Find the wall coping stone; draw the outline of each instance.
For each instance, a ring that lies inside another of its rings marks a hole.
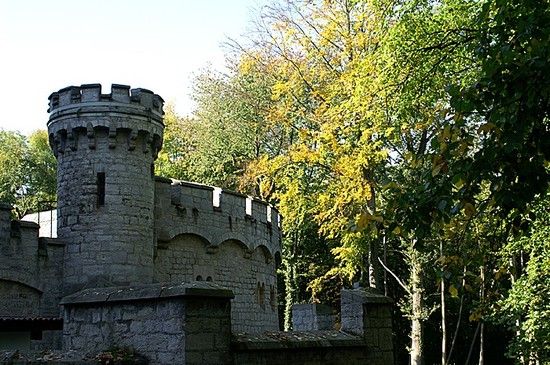
[[[49,246],[64,246],[67,244],[61,240],[57,238],[43,237],[39,237],[39,243],[42,243]]]
[[[215,188],[211,186],[198,183],[191,182],[178,180],[172,180],[172,183],[173,185],[182,186],[206,190],[213,191]]]
[[[155,176],[154,178],[155,182],[157,182],[170,184],[174,181],[170,178],[169,178],[161,176]]]
[[[19,225],[19,227],[24,228],[39,229],[40,227],[41,226],[37,223],[31,221],[27,221],[21,220],[19,221],[17,221]]]
[[[97,288],[89,288],[67,296],[61,299],[60,305],[73,305],[99,303],[106,303],[130,301],[173,298],[178,297],[201,297],[234,298],[232,291],[210,282],[195,282],[191,283],[183,282],[182,283],[166,284],[154,284]]]
[[[374,290],[370,288],[357,288],[355,289],[345,289],[341,290],[346,292],[352,296],[357,300],[365,304],[392,304],[393,300],[388,297],[378,293]]]
[[[298,310],[308,308],[315,308],[315,313],[318,314],[333,314],[335,310],[331,307],[327,305],[316,303],[303,303],[301,304],[295,304],[291,307],[298,309]]]
[[[232,195],[235,196],[244,198],[248,198],[248,195],[233,191],[227,190],[223,190],[222,188],[222,194]]]
[[[271,331],[260,334],[248,334],[244,333],[234,334],[232,341],[232,349],[239,351],[272,350],[279,350],[302,348],[320,348],[343,347],[351,347],[366,346],[363,338],[361,337],[339,331],[295,331],[287,332],[275,331]]]

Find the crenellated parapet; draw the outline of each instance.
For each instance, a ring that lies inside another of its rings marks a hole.
[[[107,143],[109,149],[124,148],[131,150],[141,149],[145,153],[152,153],[155,158],[162,146],[163,126],[163,99],[158,95],[148,90],[140,88],[130,89],[130,86],[113,84],[109,94],[102,94],[101,84],[87,84],[79,86],[69,86],[51,94],[49,98],[49,109],[50,117],[48,125],[50,144],[55,155],[62,154],[69,150],[73,151],[83,147],[90,149],[96,149],[99,143]],[[123,136],[119,136],[123,130]]]
[[[189,281],[193,282],[210,281],[217,283],[231,290],[235,296],[231,305],[232,330],[239,332],[260,332],[278,329],[276,268],[281,261],[281,241],[280,218],[277,210],[266,202],[244,195],[200,184],[161,178],[155,178],[155,282]]]
[[[164,243],[181,234],[194,234],[202,237],[210,243],[209,249],[213,251],[224,242],[232,240],[242,242],[250,252],[263,245],[273,259],[280,251],[280,217],[277,209],[265,202],[245,195],[200,184],[181,181],[157,178],[156,189],[156,202],[157,206],[155,223],[157,228],[157,239]]]
[[[163,99],[149,90],[114,84],[109,94],[102,94],[100,84],[90,84],[77,87],[71,86],[53,93],[49,98],[50,119],[48,125],[50,144],[57,159],[58,227],[58,237],[68,245],[64,259],[64,291],[68,294],[92,285],[105,286],[150,282],[152,278],[153,262],[153,246],[154,174],[154,162],[162,146],[163,128]]]

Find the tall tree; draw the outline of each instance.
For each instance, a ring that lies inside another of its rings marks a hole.
[[[40,130],[33,133],[27,138],[16,132],[0,131],[0,200],[13,204],[18,217],[22,217],[25,213],[51,208],[51,204],[56,198],[56,162],[48,143],[47,132]]]
[[[297,300],[295,268],[306,267],[297,252],[314,252],[312,241],[323,247],[314,268],[325,272],[309,284],[314,296],[334,278],[339,283],[361,280],[396,296],[411,325],[410,363],[421,364],[424,359],[424,324],[441,305],[441,364],[472,358],[474,348],[480,348],[479,362],[485,361],[485,318],[503,283],[496,276],[498,259],[504,243],[526,221],[521,217],[530,200],[547,189],[548,131],[546,79],[548,4],[537,1],[372,1],[313,1],[285,0],[263,9],[250,44],[233,44],[233,67],[231,75],[207,75],[199,82],[197,119],[214,131],[204,139],[213,152],[211,161],[220,161],[218,145],[233,158],[221,164],[231,168],[217,177],[218,181],[224,181],[277,203],[286,219],[285,262],[289,301]],[[466,333],[472,340],[464,355],[459,354],[458,333]],[[454,323],[453,340],[447,341],[445,328]],[[380,265],[392,279],[388,284],[382,280]],[[329,248],[334,258],[327,267],[324,255]],[[250,132],[243,140],[235,140],[242,128]]]

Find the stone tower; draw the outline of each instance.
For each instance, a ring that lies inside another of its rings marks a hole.
[[[163,101],[161,97],[146,89],[135,89],[122,85],[112,85],[111,94],[102,94],[99,83],[63,88],[49,97],[49,114],[48,131],[51,146],[58,162],[58,237],[66,243],[63,290],[67,294],[88,287],[100,287],[152,282],[153,278],[154,161],[162,145],[163,127]]]

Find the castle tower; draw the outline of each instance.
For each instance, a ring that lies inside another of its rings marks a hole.
[[[152,282],[153,276],[153,247],[154,171],[153,164],[162,145],[163,127],[163,101],[161,97],[145,89],[135,89],[122,85],[112,85],[111,94],[101,94],[101,84],[91,84],[78,87],[71,86],[53,93],[49,98],[49,114],[48,130],[51,147],[58,162],[57,178],[58,210],[58,237],[66,243],[64,265],[64,290],[65,294],[89,287],[100,287]]]

